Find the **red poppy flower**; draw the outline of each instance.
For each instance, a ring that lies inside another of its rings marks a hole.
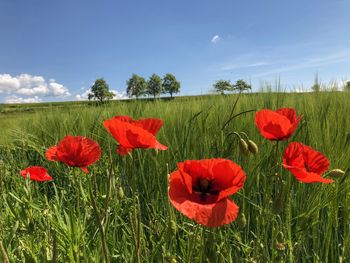
[[[39,182],[46,181],[50,181],[54,179],[48,174],[48,173],[47,169],[43,167],[39,166],[32,166],[20,171],[20,174],[25,178],[27,178],[29,175],[30,180],[37,181],[41,181]]]
[[[239,208],[229,197],[238,191],[243,187],[246,177],[244,172],[240,166],[229,160],[225,159],[205,159],[203,160],[189,160],[178,163],[178,169],[170,174],[169,185],[169,195],[170,201],[175,208],[183,214],[200,224],[211,227],[215,227],[230,223],[236,219],[238,214]]]
[[[120,155],[124,155],[136,148],[152,148],[160,150],[166,150],[168,147],[159,143],[155,137],[155,135],[161,127],[163,123],[160,119],[149,118],[145,119],[135,120],[128,116],[116,116],[112,118],[104,121],[104,126],[119,143],[117,151]]]
[[[283,158],[283,166],[291,172],[296,178],[298,180],[304,183],[321,182],[327,184],[333,182],[333,180],[324,178],[321,175],[329,169],[329,162],[327,158],[321,153],[315,150],[310,147],[298,142],[293,142],[288,145],[285,151]]]
[[[88,166],[94,163],[99,159],[101,155],[101,151],[100,147],[97,142],[91,139],[81,136],[66,136],[55,146],[50,147],[46,152],[46,156],[48,160],[53,161],[57,161],[62,162],[69,166],[81,168],[85,173],[88,173],[87,165]]]
[[[255,123],[259,131],[263,136],[269,140],[273,141],[277,140],[277,141],[289,139],[292,134],[295,130],[299,123],[301,116],[296,117],[296,113],[295,109],[289,108],[282,108],[275,111],[264,109],[257,112],[255,116]]]

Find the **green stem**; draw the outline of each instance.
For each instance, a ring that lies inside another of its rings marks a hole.
[[[2,261],[5,263],[9,263],[9,258],[8,258],[6,250],[4,246],[3,245],[2,241],[0,239],[0,251],[2,255]]]
[[[103,252],[105,260],[106,263],[109,263],[109,253],[107,244],[103,227],[101,222],[101,218],[96,205],[95,199],[97,192],[97,187],[96,182],[93,178],[93,176],[91,176],[90,189],[89,188],[90,197],[94,213],[96,223],[99,229],[102,244]],[[93,187],[93,191],[92,189]]]

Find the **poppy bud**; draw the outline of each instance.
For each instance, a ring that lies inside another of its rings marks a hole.
[[[123,199],[124,196],[124,192],[122,187],[119,187],[117,194],[117,195],[119,199]]]
[[[258,148],[257,144],[253,141],[249,139],[248,142],[248,148],[251,153],[255,155],[256,154],[258,153]]]
[[[285,246],[284,241],[284,237],[282,232],[279,232],[276,237],[275,244],[274,243],[274,248],[279,251],[284,251],[286,247]]]
[[[240,139],[240,149],[243,155],[247,155],[249,152],[248,146],[247,142],[243,139]]]
[[[284,243],[275,242],[274,247],[276,250],[280,251],[284,251],[286,247],[285,247]]]
[[[171,263],[177,263],[177,261],[173,256],[168,253],[167,253],[164,258],[165,258],[166,262]]]
[[[173,235],[174,234],[175,235],[177,231],[177,225],[175,221],[173,220],[171,220],[170,223],[170,229]]]
[[[346,174],[345,173],[345,172],[340,169],[334,169],[328,172],[330,173],[326,174],[331,177],[341,177]]]
[[[244,229],[247,223],[246,217],[244,213],[242,212],[239,216],[237,220],[237,223],[239,227],[243,229],[243,227]]]

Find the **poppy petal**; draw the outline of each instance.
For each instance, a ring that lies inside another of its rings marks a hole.
[[[68,135],[63,138],[58,144],[57,146],[54,146],[48,149],[46,153],[46,157],[51,161],[57,161],[62,162],[69,166],[76,167],[86,167],[96,162],[100,158],[101,154],[101,149],[97,142],[91,139],[81,136],[72,136]]]
[[[329,162],[327,158],[321,153],[299,142],[291,142],[287,147],[284,153],[283,158],[283,166],[291,172],[297,180],[306,183],[321,182],[327,184],[333,182],[333,180],[321,177],[323,173],[328,170],[329,166]]]
[[[220,200],[222,201],[211,203],[201,203],[197,202],[195,197],[187,191],[187,189],[183,181],[180,177],[180,173],[172,173],[170,177],[170,182],[169,195],[170,201],[174,207],[186,216],[192,219],[198,223],[210,227],[216,227],[231,223],[233,221],[237,218],[239,208],[231,199],[227,198]]]
[[[284,138],[289,131],[291,124],[288,118],[282,115],[270,110],[261,110],[256,113],[255,120],[256,125],[258,128],[260,133],[266,138],[270,140],[279,140],[280,138]]]
[[[28,178],[26,177],[29,176],[29,179],[35,181],[43,182],[44,181],[50,181],[54,179],[48,174],[48,173],[47,169],[43,167],[39,166],[32,166],[20,171],[20,173],[24,178]]]
[[[294,109],[292,108],[280,108],[282,109],[277,109],[275,112],[288,118],[291,123],[294,123],[296,120],[296,113]]]
[[[325,178],[316,173],[311,172],[307,172],[306,169],[302,169],[297,167],[293,167],[287,166],[284,165],[284,167],[290,171],[298,181],[305,183],[311,183],[320,182],[326,184],[328,184],[334,182],[333,180]]]
[[[328,159],[320,152],[314,150],[310,147],[305,145],[303,145],[303,153],[304,158],[307,163],[309,170],[318,174],[321,174],[325,172],[329,169],[329,164],[330,166]]]
[[[48,150],[47,150],[45,154],[46,158],[50,161],[59,161],[59,160],[57,156],[57,147],[55,146],[50,147]]]
[[[154,135],[156,135],[156,134],[162,126],[163,125],[163,121],[159,119],[149,118],[145,119],[143,119],[136,121],[135,120],[135,125],[136,125],[143,128],[145,130],[149,132]]]
[[[218,159],[218,162],[213,166],[212,170],[214,178],[214,184],[219,192],[218,201],[234,194],[243,188],[245,180],[246,180],[246,176],[244,172],[239,165],[236,164],[231,161],[223,159]]]
[[[117,148],[117,150],[116,150],[118,154],[123,155],[121,156],[128,154],[130,152],[132,152],[132,148],[128,148],[124,147],[121,145],[120,144]]]
[[[166,150],[167,146],[164,145],[157,141],[154,135],[159,130],[162,125],[162,121],[158,119],[148,119],[134,120],[127,116],[116,116],[111,119],[105,120],[104,125],[111,135],[116,139],[120,146],[117,151],[119,154],[124,155],[133,149],[140,148],[148,149],[146,148],[152,148],[160,150]],[[124,150],[128,148],[128,151]]]
[[[80,167],[81,170],[85,173],[89,173],[89,170],[85,167]]]
[[[296,117],[296,113],[294,109],[290,108],[282,108],[275,111],[264,109],[257,112],[255,116],[255,123],[260,133],[266,138],[273,141],[276,140],[286,140],[290,138],[290,137],[297,127],[302,116]]]
[[[116,119],[124,122],[128,122],[131,123],[135,121],[129,116],[123,115],[120,116],[114,116],[113,119]]]

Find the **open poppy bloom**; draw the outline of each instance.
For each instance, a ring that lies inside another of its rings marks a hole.
[[[236,219],[240,208],[229,198],[243,187],[246,177],[244,172],[241,167],[230,160],[217,158],[219,159],[188,160],[178,163],[178,169],[170,174],[169,183],[169,195],[170,201],[175,208],[183,214],[200,224],[210,227],[216,227],[230,223]]]
[[[166,150],[168,147],[159,143],[155,137],[156,134],[161,127],[163,123],[160,119],[149,118],[145,119],[135,120],[128,116],[116,116],[112,118],[104,121],[104,126],[114,138],[118,141],[119,145],[117,151],[120,155],[124,155],[130,152],[134,149],[139,148],[152,148],[160,150]]]
[[[85,173],[88,173],[87,165],[88,166],[94,163],[99,159],[101,155],[101,151],[100,147],[97,142],[91,139],[81,136],[66,136],[55,146],[50,147],[46,152],[46,156],[48,160],[53,161],[57,161],[62,162],[69,166],[81,168]]]
[[[31,166],[19,172],[25,178],[29,177],[30,180],[43,182],[44,181],[50,181],[54,179],[48,174],[48,173],[47,169],[43,167],[39,166]]]
[[[288,145],[285,151],[283,158],[283,166],[287,169],[293,174],[296,179],[304,183],[321,182],[327,184],[333,182],[333,180],[325,178],[321,176],[324,172],[328,170],[329,166],[329,162],[327,158],[321,153],[315,150],[310,147],[298,142],[293,142]]]
[[[299,123],[301,116],[296,117],[296,113],[295,109],[289,108],[282,108],[275,111],[264,109],[257,112],[255,116],[255,123],[259,131],[263,136],[269,140],[273,141],[288,140],[292,134],[295,130]]]

